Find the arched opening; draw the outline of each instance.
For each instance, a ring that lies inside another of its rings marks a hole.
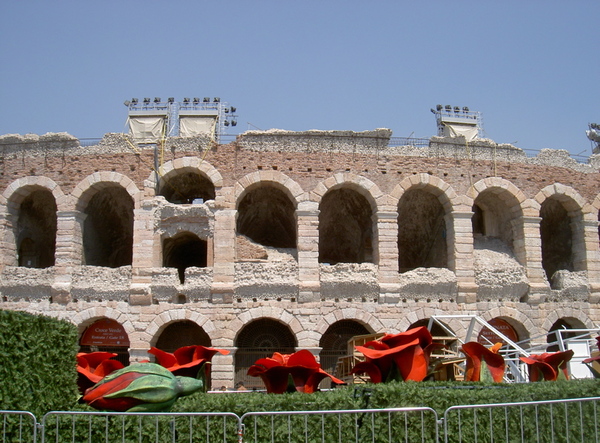
[[[343,263],[361,263],[373,261],[373,242],[372,211],[371,206],[366,198],[356,191],[350,189],[343,188],[330,191],[323,197],[319,207],[319,262],[332,264]]]
[[[107,318],[103,318],[95,321],[87,327],[81,336],[79,344],[80,345],[79,352],[89,353],[98,351],[116,353],[117,355],[114,359],[119,361],[125,365],[129,365],[129,351],[130,343],[128,335],[121,324],[115,320]]]
[[[87,215],[84,224],[83,240],[84,256],[84,264],[89,265],[115,268],[132,264],[133,228],[133,213],[134,205],[133,200],[126,190],[117,186],[113,186],[98,191],[90,200],[85,211]]]
[[[275,320],[266,318],[262,318],[253,321],[247,325],[240,331],[236,340],[235,367],[234,381],[237,386],[241,382],[246,388],[265,389],[261,379],[256,377],[251,377],[247,375],[248,368],[259,358],[271,357],[275,351],[284,354],[290,354],[294,352],[297,345],[296,339],[288,326]]]
[[[237,225],[236,224],[237,233],[248,237],[253,241],[262,245],[280,248],[296,248],[296,231],[295,206],[283,191],[273,186],[263,184],[251,190],[243,197],[238,206]]]
[[[556,271],[563,270],[574,271],[573,252],[573,235],[571,227],[571,218],[561,202],[554,198],[549,198],[542,203],[540,213],[541,218],[540,227],[540,232],[542,245],[542,266],[550,283]]]
[[[447,253],[446,226],[444,217],[445,213],[444,208],[437,197],[431,193],[421,189],[410,189],[402,197],[398,206],[398,255],[399,272],[406,272],[420,267],[431,268],[447,268],[448,264]]]
[[[575,318],[561,318],[554,322],[549,331],[547,337],[547,342],[549,345],[547,348],[547,352],[556,352],[560,350],[560,342],[565,339],[574,338],[582,333],[570,332],[565,332],[572,329],[586,329],[586,326],[579,320]],[[560,333],[556,331],[561,331]]]
[[[182,204],[201,203],[215,199],[215,189],[213,183],[208,179],[197,172],[190,171],[186,172],[181,172],[168,178],[161,178],[159,195],[163,195],[168,202],[176,204]]]
[[[334,375],[336,371],[336,366],[340,357],[352,355],[353,349],[348,350],[348,341],[353,337],[360,335],[364,335],[372,333],[366,327],[354,320],[341,320],[330,325],[319,341],[319,345],[322,349],[319,355],[319,361],[322,369],[330,374]]]
[[[164,351],[172,353],[177,349],[186,346],[198,345],[206,347],[211,347],[211,339],[201,326],[189,320],[184,320],[171,323],[161,332],[156,342],[155,347]]]
[[[500,332],[504,336],[513,342],[516,343],[520,341],[519,333],[507,319],[500,317],[496,317],[486,322],[491,326]],[[487,347],[499,342],[504,344],[507,342],[504,338],[497,334],[487,327],[483,327],[479,333],[477,341],[481,344]]]
[[[182,285],[185,281],[185,269],[189,267],[207,267],[207,242],[198,238],[194,233],[184,232],[178,234],[171,238],[168,238],[163,241],[163,267],[177,268],[180,282]]]
[[[33,268],[46,268],[55,265],[55,247],[57,227],[57,207],[54,197],[49,190],[34,190],[21,202],[17,224],[17,237],[18,265]]]

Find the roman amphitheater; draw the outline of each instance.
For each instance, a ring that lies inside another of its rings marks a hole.
[[[403,331],[437,317],[457,337],[465,334],[472,316],[490,322],[521,343],[545,343],[550,332],[560,329],[595,329],[600,327],[600,255],[599,251],[600,155],[593,155],[584,163],[573,160],[566,151],[544,150],[531,157],[517,147],[488,140],[436,136],[423,143],[398,142],[386,128],[369,131],[248,131],[223,144],[201,135],[169,137],[153,143],[134,143],[129,135],[111,133],[90,144],[63,133],[0,136],[0,184],[0,308],[46,315],[71,321],[81,332],[81,350],[110,349],[129,362],[145,360],[152,345],[171,351],[182,345],[201,344],[231,351],[213,358],[212,387],[261,383],[247,378],[246,369],[260,356],[309,348],[329,371],[346,351],[346,341],[354,335]]]

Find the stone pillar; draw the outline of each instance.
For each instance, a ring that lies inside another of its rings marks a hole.
[[[154,232],[154,206],[152,201],[144,200],[140,208],[134,210],[133,247],[132,276],[130,290],[129,301],[131,305],[150,305],[152,302],[152,295],[151,291],[152,281],[152,273],[155,243]]]
[[[83,225],[87,215],[79,211],[57,211],[57,227],[55,257],[55,278],[52,287],[52,302],[63,303],[68,303],[71,299],[70,289],[71,290],[73,268],[82,264],[84,260],[83,253]]]
[[[318,257],[319,259],[319,215],[318,204],[314,202],[300,202],[296,211],[297,227],[298,272],[299,290],[298,301],[303,302],[318,301],[320,298],[320,271]]]
[[[524,245],[526,262],[524,264],[529,282],[530,286],[530,292],[528,298],[528,302],[534,304],[543,302],[550,289],[549,283],[542,265],[542,255],[540,227],[541,217],[529,216],[523,216]]]
[[[600,303],[600,249],[598,239],[598,220],[583,220],[583,245],[584,249],[582,253],[583,255],[585,269],[587,270],[588,278],[590,289],[590,303]]]
[[[454,249],[448,248],[450,253],[449,262],[455,273],[457,278],[458,294],[457,303],[472,303],[476,302],[477,286],[475,280],[473,246],[472,217],[474,213],[464,207],[461,211],[454,211],[446,216],[446,222],[452,225],[453,229],[448,231],[448,244]]]
[[[235,347],[213,346],[216,348],[230,351],[229,355],[223,355],[218,353],[213,356],[211,366],[211,386],[208,387],[209,390],[219,390],[221,386],[225,386],[229,389],[234,389],[234,358],[237,348]]]
[[[7,266],[16,266],[18,263],[16,241],[13,231],[14,227],[12,223],[16,223],[16,215],[8,208],[13,204],[10,200],[5,206],[0,206],[0,248],[3,252],[0,256],[0,271]]]
[[[396,303],[399,301],[398,248],[398,211],[389,210],[385,211],[378,211],[373,217],[375,228],[374,237],[377,241],[376,248],[374,244],[375,263],[378,264],[378,277],[380,288],[380,303]]]
[[[214,232],[214,255],[213,278],[213,284],[211,289],[212,301],[216,303],[231,303],[233,300],[234,286],[236,239],[235,235],[236,231],[236,223],[237,211],[233,209],[221,209],[216,211],[215,215]]]

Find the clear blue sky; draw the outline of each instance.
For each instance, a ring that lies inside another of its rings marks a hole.
[[[98,138],[107,132],[125,132],[127,110],[122,101],[135,97],[192,97],[217,96],[238,108],[238,133],[248,129],[327,130],[369,130],[381,127],[392,128],[394,136],[428,137],[436,133],[435,119],[429,110],[437,104],[467,106],[483,114],[486,137],[527,149],[554,148],[589,155],[592,147],[585,135],[588,123],[600,121],[600,1],[513,0],[497,1],[263,1],[257,0],[199,1],[48,1],[0,0],[0,134],[68,132],[80,138]]]

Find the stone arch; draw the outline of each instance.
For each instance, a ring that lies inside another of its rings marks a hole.
[[[598,235],[599,245],[600,243],[600,193],[594,200],[591,206],[594,209],[593,214],[591,217],[598,223]]]
[[[314,346],[318,346],[318,343],[321,337],[327,330],[332,325],[339,321],[346,320],[350,320],[358,322],[373,333],[380,332],[388,332],[380,319],[368,312],[361,309],[353,308],[339,308],[321,317],[314,330],[315,341],[314,342]]]
[[[133,235],[134,209],[139,206],[141,194],[133,182],[125,176],[112,172],[99,172],[89,176],[77,185],[72,195],[76,202],[75,207],[79,215],[80,231],[75,233],[81,237],[74,239],[83,246],[82,257],[82,264],[107,267],[117,267],[131,265],[133,257]]]
[[[515,330],[519,338],[519,342],[528,342],[531,337],[537,335],[537,328],[531,319],[517,309],[502,306],[500,307],[496,307],[481,314],[484,320],[488,321],[494,318],[501,318],[511,325]],[[474,332],[478,335],[482,328],[477,327]]]
[[[211,165],[196,157],[184,157],[166,163],[160,170],[161,174],[157,187],[156,178],[156,173],[151,175],[146,184],[154,187],[157,193],[165,197],[168,202],[175,203],[191,203],[197,198],[202,198],[204,201],[216,199],[216,195],[220,190],[223,184],[223,180],[221,174]]]
[[[2,263],[6,265],[23,265],[31,267],[45,267],[52,266],[54,262],[57,222],[57,216],[59,205],[64,205],[66,198],[59,186],[52,180],[46,177],[30,176],[13,181],[0,197],[1,206],[0,211],[0,218],[4,218],[0,239],[2,239],[3,257]],[[23,254],[19,252],[23,241],[31,246],[30,257],[24,263]]]
[[[544,334],[548,333],[554,324],[561,319],[572,319],[589,329],[594,329],[596,326],[592,320],[581,310],[567,306],[563,306],[559,309],[554,309],[549,312],[542,324],[540,334]]]
[[[305,331],[305,329],[295,315],[284,309],[272,306],[260,307],[252,308],[241,313],[233,320],[228,324],[226,328],[232,335],[231,337],[233,341],[236,341],[241,330],[245,325],[254,320],[262,318],[272,318],[288,326],[293,334],[297,337]]]
[[[79,335],[91,324],[97,320],[103,318],[108,318],[116,321],[120,323],[130,337],[135,334],[136,330],[128,315],[116,309],[108,307],[96,306],[98,307],[92,307],[78,312],[67,320],[77,326]]]
[[[172,309],[155,316],[153,320],[148,325],[141,339],[148,346],[147,349],[155,345],[158,338],[167,326],[175,322],[183,320],[188,320],[194,323],[208,334],[212,341],[216,338],[215,335],[218,331],[213,321],[205,315],[182,308]]]
[[[100,171],[88,176],[76,185],[71,194],[71,198],[73,202],[74,209],[83,213],[91,198],[95,195],[97,191],[110,187],[118,186],[124,189],[131,197],[134,203],[134,208],[139,209],[142,193],[131,179],[124,175],[116,172]]]
[[[171,237],[163,237],[161,247],[163,260],[162,267],[177,268],[179,277],[180,283],[184,285],[185,277],[185,270],[189,267],[198,267],[203,268],[207,267],[208,259],[208,252],[207,241],[200,238],[195,234],[188,231],[182,231]]]
[[[452,249],[451,240],[453,236],[448,234],[452,229],[451,213],[454,209],[452,198],[456,197],[454,191],[440,179],[427,174],[416,174],[405,179],[395,187],[391,194],[391,199],[396,203],[398,234],[397,238],[398,252],[398,269],[401,273],[422,267],[427,268],[449,268]]]
[[[350,173],[337,173],[317,185],[310,193],[310,199],[316,203],[320,204],[324,196],[330,191],[341,188],[351,189],[357,192],[367,199],[374,214],[378,211],[378,205],[385,200],[385,196],[378,186],[373,182],[365,177]]]
[[[557,271],[581,271],[587,269],[585,236],[584,229],[584,208],[587,202],[573,188],[558,183],[544,188],[536,195],[535,199],[540,205],[540,231],[542,250],[542,265],[548,279],[553,285],[553,278]]]
[[[298,183],[286,175],[278,171],[256,171],[256,172],[248,174],[236,182],[234,186],[234,196],[236,207],[238,206],[242,198],[251,190],[262,184],[269,184],[284,192],[293,203],[296,208],[300,202],[306,200],[305,192]]]
[[[161,326],[151,340],[151,345],[167,352],[174,352],[174,350],[180,347],[194,345],[201,345],[207,347],[212,347],[212,340],[210,336],[203,327],[194,321],[186,318],[169,321]],[[175,345],[172,341],[165,342],[164,333],[178,325],[187,326],[183,332],[188,332],[186,336],[182,339],[183,341]],[[161,338],[163,342],[163,346],[160,346]],[[201,331],[200,335],[195,333]],[[193,329],[195,330],[186,331],[189,329]],[[199,338],[200,342],[196,342]]]

